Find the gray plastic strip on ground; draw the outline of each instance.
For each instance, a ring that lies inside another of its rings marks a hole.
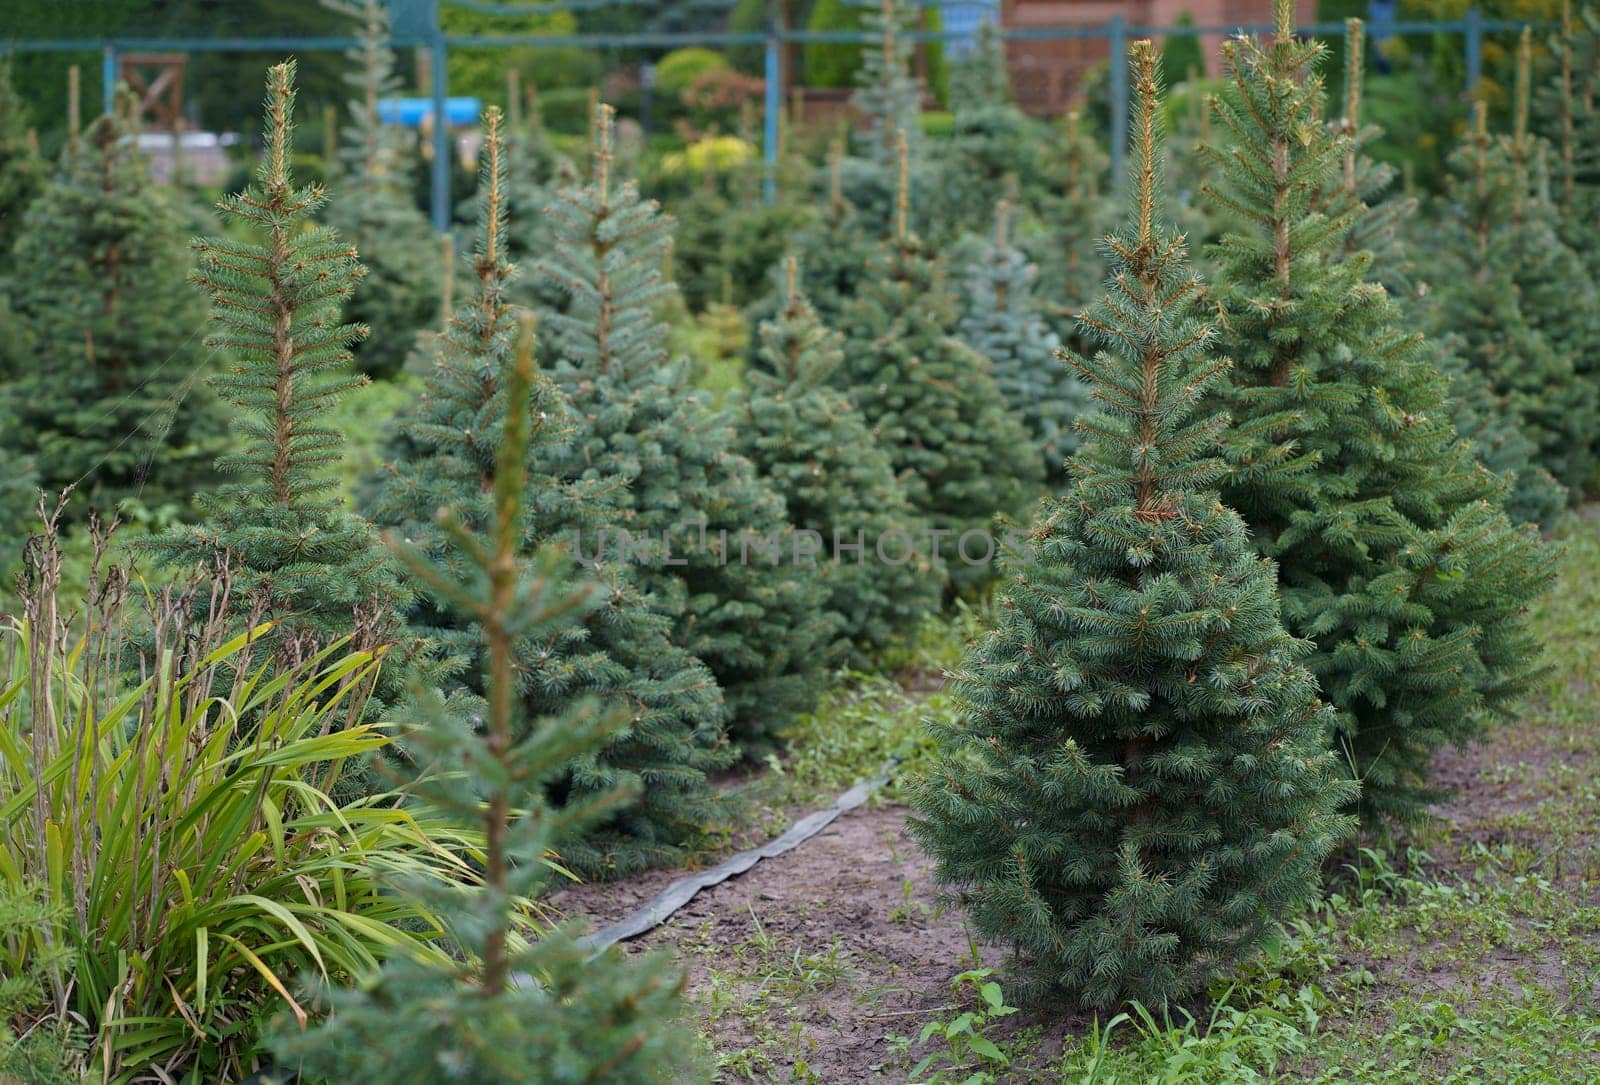
[[[736,854],[714,867],[674,881],[639,911],[599,931],[584,937],[580,942],[585,948],[598,952],[618,942],[633,939],[657,927],[686,905],[700,892],[747,871],[763,859],[781,856],[819,833],[841,815],[862,805],[871,794],[888,782],[892,765],[881,774],[854,786],[839,796],[830,807],[816,811],[799,820],[780,836],[756,848]]]

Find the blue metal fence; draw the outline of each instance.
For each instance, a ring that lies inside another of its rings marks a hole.
[[[671,49],[693,45],[712,47],[762,46],[765,59],[764,143],[765,195],[773,199],[781,107],[780,60],[785,46],[813,43],[872,44],[874,36],[861,31],[813,31],[786,26],[780,17],[781,5],[771,3],[765,32],[654,32],[554,35],[527,33],[447,34],[439,24],[441,3],[511,17],[618,6],[618,0],[555,0],[551,2],[503,3],[498,0],[392,0],[392,45],[427,49],[431,54],[433,116],[444,116],[448,93],[448,53],[451,47],[614,48]],[[1127,42],[1142,37],[1195,37],[1208,34],[1272,33],[1270,24],[1153,27],[1132,25],[1117,17],[1100,26],[1006,28],[1000,33],[1006,41],[1093,39],[1108,42],[1112,170],[1120,176],[1127,148],[1128,95]],[[0,40],[0,52],[101,52],[107,111],[121,53],[139,51],[228,52],[299,52],[348,49],[357,44],[351,37],[172,38],[119,37],[107,39]],[[1386,34],[1447,34],[1463,36],[1466,90],[1471,90],[1482,78],[1483,39],[1487,32],[1520,31],[1524,23],[1485,19],[1477,8],[1470,8],[1462,21],[1387,23]],[[431,210],[434,227],[443,233],[450,225],[449,125],[432,125]],[[921,42],[962,40],[971,30],[962,28],[913,32],[911,38]],[[1347,31],[1344,23],[1318,23],[1297,27],[1299,33],[1342,37]],[[709,7],[730,7],[732,0],[694,0]]]

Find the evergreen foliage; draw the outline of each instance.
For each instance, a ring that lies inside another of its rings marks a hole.
[[[151,507],[187,507],[193,494],[216,479],[211,462],[228,445],[225,423],[201,380],[214,363],[196,331],[205,323],[206,305],[184,282],[194,262],[186,249],[183,217],[151,182],[146,164],[122,115],[99,117],[28,209],[13,251],[19,274],[12,287],[13,314],[28,355],[20,358],[16,379],[0,393],[12,423],[1,439],[10,455],[32,459],[41,485],[53,492],[75,483],[85,505],[108,518],[120,502],[134,498]]]
[[[844,179],[845,162],[843,145],[836,145],[831,152],[827,171],[826,208],[818,220],[794,232],[789,239],[789,254],[796,256],[806,275],[806,294],[820,321],[831,328],[840,327],[847,304],[858,294],[882,231],[879,225],[850,202],[846,195]],[[776,318],[787,304],[783,268],[774,265],[769,274],[769,293],[750,308],[749,321],[754,326]],[[751,363],[759,368],[763,361],[756,356]]]
[[[868,157],[886,177],[892,177],[896,167],[897,141],[901,132],[913,145],[921,139],[920,119],[923,88],[920,81],[912,74],[911,61],[913,46],[910,13],[916,9],[912,0],[880,0],[880,7],[863,15],[863,29],[874,36],[876,45],[865,50],[856,81],[853,103],[867,120],[868,136]]]
[[[1473,456],[1506,485],[1504,500],[1506,513],[1513,523],[1533,523],[1542,528],[1551,528],[1567,508],[1568,492],[1540,463],[1538,449],[1523,431],[1516,417],[1509,413],[1482,373],[1468,366],[1448,350],[1449,338],[1435,347],[1440,353],[1438,368],[1448,379],[1452,422],[1457,432],[1471,443]]]
[[[12,82],[11,61],[0,58],[0,256],[9,255],[27,208],[43,186],[46,172],[44,164],[29,137],[25,107]],[[8,271],[0,273],[0,284],[11,276]]]
[[[883,560],[876,551],[882,539],[920,538],[927,525],[916,515],[886,453],[878,446],[868,424],[845,394],[827,383],[843,359],[840,336],[824,325],[799,288],[797,260],[786,260],[786,304],[777,317],[759,328],[761,365],[748,373],[750,390],[733,404],[742,451],[783,496],[794,524],[820,535],[824,552],[833,556],[837,544],[862,547],[859,551],[839,551],[825,578],[829,591],[828,609],[844,616],[844,631],[859,650],[877,649],[910,632],[939,608],[942,577],[925,554],[904,563]],[[892,541],[883,544],[897,558],[901,548]]]
[[[545,790],[574,763],[593,758],[619,720],[588,703],[570,706],[560,714],[530,718],[521,709],[523,645],[568,641],[604,589],[571,580],[568,559],[548,552],[529,562],[524,514],[536,378],[529,341],[502,375],[502,432],[491,492],[473,511],[492,515],[474,530],[448,514],[441,519],[452,550],[466,557],[461,567],[435,564],[414,550],[401,553],[429,594],[468,616],[478,632],[487,711],[481,724],[453,714],[437,701],[408,733],[408,747],[420,770],[410,787],[413,801],[483,835],[482,884],[441,886],[409,883],[400,887],[445,917],[457,953],[444,959],[396,960],[359,988],[332,991],[330,1017],[310,1033],[281,1028],[274,1047],[281,1064],[312,1080],[542,1085],[583,1081],[646,1085],[706,1080],[694,1065],[692,1031],[680,1025],[682,984],[665,955],[628,958],[615,948],[592,958],[569,927],[525,941],[515,904],[544,890],[552,879],[549,861],[582,826],[630,796],[620,791],[600,792],[557,812],[547,802]],[[498,260],[491,242],[479,255],[483,262]]]
[[[928,218],[934,237],[955,237],[965,233],[986,232],[996,198],[1001,195],[1028,209],[1041,205],[1055,194],[1048,189],[1043,125],[1022,113],[1013,102],[1004,44],[992,22],[983,23],[974,49],[956,64],[952,81],[952,128],[950,137],[934,146],[934,171],[938,176],[931,193],[934,205]]]
[[[369,335],[353,348],[355,363],[361,372],[378,377],[393,377],[402,367],[419,329],[435,324],[440,306],[435,239],[428,221],[414,202],[410,190],[407,146],[396,128],[379,122],[378,101],[401,93],[393,50],[388,46],[389,12],[375,0],[322,0],[327,6],[356,20],[359,45],[347,54],[354,69],[345,79],[358,95],[348,103],[350,122],[343,130],[342,176],[347,179],[345,197],[328,206],[326,222],[354,243],[367,271],[349,301],[348,315],[369,329]]]
[[[1558,150],[1557,181],[1563,239],[1586,260],[1591,276],[1600,279],[1600,245],[1596,245],[1600,222],[1600,10],[1587,3],[1575,12],[1571,0],[1562,0],[1560,25],[1550,44],[1558,69],[1543,92],[1537,118]]]
[[[947,285],[947,267],[908,228],[906,147],[901,141],[896,230],[871,259],[867,278],[844,311],[845,359],[834,380],[849,392],[904,480],[913,505],[941,535],[938,550],[954,586],[965,591],[992,575],[991,551],[975,539],[967,543],[967,557],[960,552],[964,535],[989,531],[995,514],[1019,518],[1036,496],[1043,471],[1032,440],[999,391],[990,362],[955,336],[959,305]]]
[[[995,630],[969,651],[955,682],[970,711],[963,721],[935,726],[939,763],[915,789],[913,831],[936,861],[936,876],[962,900],[978,934],[1012,942],[1019,976],[1007,990],[1038,1001],[1068,999],[1105,1010],[1135,998],[1152,1007],[1200,990],[1213,976],[1254,951],[1296,904],[1315,894],[1321,860],[1355,825],[1337,810],[1356,796],[1325,743],[1329,713],[1300,659],[1310,648],[1281,625],[1272,564],[1255,554],[1242,519],[1222,504],[1214,488],[1225,473],[1216,442],[1227,421],[1203,409],[1203,398],[1229,367],[1212,353],[1212,329],[1202,321],[1201,284],[1188,270],[1182,237],[1161,225],[1156,204],[1158,59],[1149,41],[1132,48],[1138,104],[1135,122],[1135,224],[1112,236],[1109,293],[1083,317],[1085,334],[1101,349],[1092,357],[1070,356],[1104,412],[1081,424],[1086,444],[1071,463],[1068,495],[1047,501],[1032,537],[1033,557],[1012,566]]]
[[[1061,342],[1041,317],[1033,293],[1038,269],[1009,241],[1007,202],[999,202],[994,241],[979,246],[966,262],[968,269],[962,297],[963,311],[957,330],[964,341],[992,363],[996,381],[1009,406],[1026,424],[1043,456],[1045,476],[1054,486],[1062,480],[1066,459],[1078,448],[1074,421],[1087,407],[1087,392],[1059,357]]]
[[[353,248],[329,227],[311,227],[308,222],[328,200],[320,186],[296,187],[290,172],[294,65],[292,61],[270,68],[265,109],[266,152],[254,186],[219,203],[235,234],[194,242],[200,263],[193,279],[213,301],[211,346],[226,350],[238,361],[229,371],[212,379],[217,393],[232,406],[231,429],[243,438],[243,449],[220,458],[217,466],[233,480],[198,498],[204,522],[175,529],[147,542],[166,564],[229,563],[237,587],[231,598],[237,608],[264,602],[277,639],[298,654],[352,634],[361,647],[377,639],[405,602],[392,562],[373,537],[368,523],[341,507],[330,468],[339,462],[344,438],[326,419],[339,400],[362,383],[350,370],[350,346],[366,329],[341,321],[341,308],[364,273]]]
[[[43,944],[21,971],[0,977],[0,1083],[7,1085],[81,1085],[91,1080],[84,1037],[77,1023],[54,1010],[50,979],[66,965],[72,949],[37,937],[40,931],[53,929],[62,921],[58,911],[32,884],[0,881],[0,941],[14,945]]]
[[[1017,245],[1038,267],[1038,295],[1050,301],[1044,315],[1063,342],[1072,342],[1077,334],[1076,316],[1099,294],[1104,278],[1104,264],[1100,254],[1101,240],[1112,227],[1116,202],[1104,194],[1110,161],[1090,134],[1084,130],[1079,112],[1070,112],[1060,146],[1046,149],[1046,191],[1035,208],[1040,228],[1018,237]]]
[[[515,641],[519,704],[527,719],[558,716],[586,696],[622,714],[621,726],[561,777],[553,797],[572,804],[627,786],[636,797],[562,849],[565,863],[584,874],[628,872],[672,856],[674,848],[720,815],[705,774],[732,760],[721,730],[727,716],[714,678],[697,660],[671,642],[672,620],[650,608],[629,565],[601,563],[587,572],[599,591],[588,612],[541,637],[525,635]],[[449,508],[480,550],[495,514],[493,483],[507,421],[516,314],[507,297],[515,269],[505,260],[506,166],[498,109],[488,111],[480,238],[473,260],[478,291],[458,309],[444,335],[435,338],[415,413],[402,421],[371,512],[377,524],[392,528],[432,563],[464,582],[478,550],[459,545],[433,522],[438,509]],[[570,545],[586,531],[616,526],[621,481],[603,476],[573,483],[557,472],[578,438],[576,420],[550,376],[536,372],[529,392],[519,508],[519,558],[530,560],[542,549]],[[474,616],[425,588],[411,615],[412,632],[431,641],[447,659],[453,684],[475,681],[482,671],[483,631]],[[572,576],[570,551],[563,576]]]
[[[1529,290],[1538,281],[1539,310],[1546,310],[1555,300],[1549,291],[1560,288],[1551,267],[1559,263],[1575,295],[1569,301],[1576,311],[1594,291],[1586,276],[1568,260],[1547,219],[1526,214],[1527,196],[1504,142],[1497,146],[1487,130],[1486,112],[1480,103],[1470,137],[1451,154],[1437,242],[1443,280],[1431,300],[1427,325],[1436,334],[1453,336],[1453,348],[1468,366],[1481,374],[1539,451],[1540,463],[1575,493],[1590,479],[1596,465],[1597,389],[1593,381],[1579,379],[1570,348],[1584,338],[1583,324],[1593,320],[1594,312],[1577,313],[1569,320],[1539,320]]]
[[[1216,389],[1215,404],[1233,415],[1223,448],[1230,467],[1222,498],[1243,515],[1261,552],[1279,564],[1285,623],[1293,634],[1316,641],[1317,650],[1306,660],[1338,714],[1336,738],[1348,767],[1361,782],[1363,819],[1419,818],[1439,792],[1427,782],[1432,755],[1443,744],[1467,742],[1493,715],[1510,711],[1538,674],[1538,646],[1528,625],[1528,608],[1549,581],[1553,560],[1534,535],[1511,525],[1501,507],[1501,481],[1476,462],[1451,425],[1446,385],[1418,337],[1403,331],[1395,304],[1379,284],[1366,281],[1367,256],[1334,259],[1351,225],[1348,211],[1330,217],[1315,206],[1342,160],[1347,140],[1322,124],[1321,45],[1294,37],[1292,4],[1278,0],[1276,33],[1269,47],[1250,37],[1226,45],[1231,83],[1216,112],[1230,139],[1227,153],[1210,149],[1218,182],[1206,192],[1242,224],[1218,245],[1220,344],[1235,361],[1235,380]]]
[[[1363,152],[1384,135],[1378,125],[1362,124],[1362,109],[1365,38],[1362,20],[1353,18],[1346,21],[1344,98],[1344,112],[1338,123],[1344,142],[1342,170],[1329,181],[1323,213],[1331,219],[1349,219],[1342,245],[1330,252],[1330,258],[1345,259],[1366,252],[1368,276],[1398,297],[1410,298],[1417,292],[1412,266],[1402,235],[1401,225],[1414,219],[1419,206],[1416,198],[1393,191],[1398,172],[1390,163],[1376,161]]]
[[[551,209],[560,243],[538,270],[568,294],[567,310],[549,319],[559,360],[552,372],[580,415],[582,443],[574,452],[574,469],[586,476],[619,477],[628,485],[620,523],[642,547],[643,584],[648,592],[687,604],[677,615],[675,640],[709,666],[726,693],[736,739],[759,744],[793,714],[810,708],[819,692],[829,646],[835,642],[839,617],[824,610],[825,593],[813,570],[794,558],[795,535],[780,496],[758,477],[752,463],[738,452],[729,422],[688,387],[688,363],[668,357],[668,330],[656,314],[674,295],[662,267],[671,246],[671,224],[632,182],[613,185],[611,111],[603,106],[596,127],[594,180],[562,189]],[[595,538],[591,556],[608,540]],[[612,531],[609,545],[624,542]]]
[[[20,548],[36,518],[38,499],[37,477],[31,460],[10,450],[6,445],[16,423],[4,413],[6,407],[0,401],[0,583],[5,583],[20,557]]]

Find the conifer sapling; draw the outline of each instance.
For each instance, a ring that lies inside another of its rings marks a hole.
[[[296,187],[290,169],[294,67],[292,60],[270,68],[265,108],[267,145],[255,187],[223,198],[218,207],[242,234],[252,231],[259,241],[220,237],[195,241],[200,262],[193,281],[213,300],[209,344],[227,351],[237,361],[211,383],[233,410],[228,423],[243,440],[243,450],[219,458],[218,468],[233,480],[198,498],[204,520],[149,540],[148,544],[167,564],[228,561],[237,583],[236,601],[266,600],[280,645],[325,645],[356,631],[358,642],[375,638],[405,606],[392,561],[372,535],[369,523],[342,508],[331,469],[339,462],[344,438],[328,421],[328,412],[363,380],[351,373],[349,344],[366,334],[361,325],[342,322],[340,310],[363,273],[354,249],[329,227],[308,227],[308,221],[328,200],[320,186]]]
[[[16,381],[1,391],[14,424],[0,438],[8,449],[35,462],[41,485],[54,492],[74,483],[83,505],[108,519],[122,502],[135,499],[150,508],[188,509],[193,494],[216,482],[212,462],[228,445],[226,425],[203,379],[213,371],[216,352],[207,350],[197,331],[206,321],[206,303],[185,284],[194,261],[186,248],[186,223],[167,195],[154,185],[128,120],[120,110],[96,119],[24,216],[13,253],[18,274],[11,288],[12,315],[30,356],[18,357]]]
[[[909,228],[909,161],[902,141],[894,232],[873,257],[867,280],[844,311],[845,360],[833,380],[848,391],[906,484],[912,503],[939,534],[939,554],[956,589],[968,589],[990,578],[995,547],[988,546],[995,513],[1019,517],[1037,494],[1043,465],[1023,424],[1009,408],[996,383],[991,362],[956,337],[958,303],[947,284],[947,268]]]
[[[968,259],[963,294],[963,314],[957,328],[962,339],[992,363],[997,384],[1009,405],[1028,426],[1042,455],[1046,477],[1053,483],[1060,482],[1067,457],[1078,447],[1073,422],[1087,405],[1086,391],[1059,357],[1061,342],[1040,315],[1034,295],[1037,269],[1009,240],[1011,206],[1003,199],[996,207],[994,241],[977,246]]]
[[[1341,781],[1325,733],[1330,716],[1300,658],[1309,650],[1280,624],[1273,566],[1254,552],[1242,519],[1219,500],[1215,487],[1226,469],[1215,453],[1226,420],[1204,410],[1203,398],[1229,368],[1215,353],[1181,235],[1166,231],[1157,204],[1158,55],[1148,41],[1131,48],[1136,91],[1133,223],[1108,241],[1113,274],[1104,297],[1081,318],[1085,335],[1101,349],[1091,357],[1068,355],[1102,409],[1079,424],[1085,444],[1071,462],[1069,492],[1048,500],[1032,537],[1033,555],[1010,566],[996,628],[968,653],[954,685],[971,710],[965,720],[935,725],[939,763],[915,789],[913,831],[935,860],[937,877],[964,905],[978,934],[1011,942],[1022,996],[1109,1008],[1131,998],[1153,1006],[1191,993],[1258,947],[1275,923],[1315,892],[1321,859],[1354,825],[1337,810],[1354,799],[1355,785]]]
[[[841,550],[830,567],[821,570],[829,590],[829,609],[844,616],[843,633],[860,649],[882,648],[898,635],[908,634],[939,607],[942,577],[925,555],[903,563],[882,560],[877,553],[880,539],[919,538],[927,527],[913,509],[887,454],[878,445],[867,423],[845,394],[827,382],[843,358],[840,335],[823,325],[800,289],[798,261],[792,256],[785,261],[787,300],[781,313],[759,327],[760,364],[747,370],[748,391],[732,405],[742,450],[782,495],[793,521],[821,535],[829,551],[838,543],[860,549]]]
[[[1476,461],[1451,424],[1448,388],[1420,337],[1405,330],[1395,302],[1380,284],[1368,281],[1366,253],[1339,258],[1354,208],[1318,206],[1343,161],[1347,138],[1323,124],[1322,84],[1314,74],[1323,46],[1294,35],[1292,2],[1278,0],[1275,40],[1235,39],[1225,45],[1231,84],[1215,108],[1227,149],[1205,148],[1215,163],[1208,198],[1236,216],[1238,227],[1217,245],[1220,345],[1234,360],[1233,378],[1213,389],[1214,408],[1232,415],[1223,448],[1230,469],[1221,487],[1223,500],[1243,515],[1262,554],[1278,562],[1284,621],[1290,631],[1317,644],[1307,663],[1338,714],[1335,737],[1345,764],[1360,782],[1363,819],[1418,819],[1440,792],[1427,781],[1433,753],[1443,745],[1471,740],[1494,714],[1510,712],[1539,674],[1538,645],[1529,627],[1529,607],[1551,577],[1551,556],[1534,535],[1511,524],[1503,512],[1502,482]]]
[[[527,560],[523,509],[534,372],[530,326],[506,377],[504,426],[492,488],[492,522],[475,531],[445,512],[440,523],[466,561],[461,569],[436,565],[418,551],[400,548],[402,559],[428,592],[470,616],[481,637],[486,713],[482,721],[460,718],[435,701],[405,739],[420,772],[410,786],[411,797],[483,833],[482,883],[450,887],[406,883],[398,890],[426,897],[431,913],[445,916],[456,953],[443,961],[396,960],[358,988],[332,991],[329,1019],[309,1032],[280,1027],[272,1045],[281,1065],[316,1081],[457,1082],[469,1085],[543,1085],[564,1080],[649,1085],[705,1080],[694,1064],[689,1029],[682,1027],[682,982],[664,956],[626,958],[615,948],[592,958],[569,927],[539,934],[517,904],[539,894],[551,881],[551,857],[578,829],[628,797],[624,792],[598,793],[556,812],[545,791],[573,762],[593,755],[621,720],[591,703],[574,705],[558,715],[529,719],[520,711],[519,643],[557,641],[596,601],[596,585],[572,581],[568,559],[546,550],[534,563]]]
[[[348,103],[350,122],[342,132],[344,195],[327,208],[327,222],[354,243],[367,271],[349,301],[349,317],[370,329],[368,335],[354,347],[354,363],[364,374],[391,377],[401,369],[418,330],[435,323],[441,306],[435,259],[437,245],[429,222],[416,205],[410,191],[407,148],[396,127],[380,122],[380,100],[400,93],[394,53],[388,45],[390,14],[378,0],[322,0],[324,5],[355,20],[358,45],[347,54],[355,70],[343,77],[358,95]]]
[[[619,524],[630,533],[587,538],[584,558],[623,546],[641,569],[643,586],[675,617],[675,641],[705,662],[722,686],[734,718],[733,735],[745,743],[762,743],[795,712],[805,711],[816,701],[840,625],[812,566],[821,553],[799,546],[781,496],[763,481],[739,451],[729,421],[689,386],[687,362],[671,358],[669,330],[657,315],[676,295],[662,268],[671,245],[671,222],[632,183],[613,179],[612,110],[597,110],[594,180],[564,187],[550,210],[561,242],[538,269],[569,296],[567,310],[548,318],[558,359],[551,372],[578,412],[582,442],[573,450],[572,471],[582,477],[621,478],[627,487]]]
[[[671,641],[672,619],[654,610],[638,586],[638,570],[623,561],[594,562],[586,572],[598,593],[583,617],[562,624],[547,638],[524,636],[515,641],[520,709],[529,718],[560,715],[583,697],[622,712],[621,726],[552,783],[552,802],[578,802],[628,783],[637,794],[567,843],[562,859],[585,876],[626,872],[670,858],[683,843],[724,813],[706,781],[706,772],[726,767],[733,755],[722,734],[727,715],[715,680],[699,661]],[[493,485],[511,405],[508,395],[517,311],[510,302],[517,269],[506,259],[508,164],[500,114],[493,106],[487,113],[478,245],[472,258],[476,290],[456,311],[446,332],[433,340],[416,405],[386,449],[389,459],[372,503],[371,516],[459,580],[473,567],[473,555],[434,522],[438,508],[452,508],[461,528],[483,538],[494,520]],[[535,372],[528,395],[521,502],[521,557],[530,558],[543,547],[569,547],[585,533],[621,524],[622,479],[601,474],[575,481],[565,476],[566,457],[579,441],[578,425],[559,388],[547,374]],[[483,639],[474,615],[423,589],[409,616],[411,632],[430,641],[446,662],[444,680],[470,700],[481,695]]]

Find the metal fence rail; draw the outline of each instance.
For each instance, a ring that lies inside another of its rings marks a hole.
[[[871,45],[878,39],[864,31],[816,31],[789,27],[776,17],[776,4],[765,32],[653,32],[546,35],[528,33],[452,34],[444,32],[439,17],[441,4],[512,17],[619,6],[616,0],[557,0],[553,2],[501,3],[496,0],[392,0],[394,46],[430,50],[432,114],[442,118],[448,91],[448,55],[451,47],[671,49],[688,46],[762,46],[765,64],[763,147],[766,199],[773,200],[782,103],[781,58],[787,46],[819,43]],[[1000,31],[1006,41],[1101,40],[1108,42],[1112,171],[1119,176],[1126,156],[1129,97],[1127,44],[1140,37],[1176,38],[1272,32],[1271,24],[1145,27],[1115,16],[1103,25],[1011,28]],[[296,52],[344,50],[358,45],[353,37],[157,38],[117,37],[88,39],[67,38],[0,41],[0,52],[99,52],[102,58],[104,109],[110,110],[120,54],[131,52]],[[1463,43],[1466,90],[1471,90],[1481,79],[1485,33],[1521,30],[1526,23],[1487,19],[1473,6],[1462,20],[1433,22],[1405,21],[1384,24],[1384,35],[1461,35]],[[442,233],[450,228],[449,126],[434,124],[430,206],[434,228]],[[1298,33],[1341,38],[1347,31],[1344,23],[1315,23],[1297,26]],[[964,37],[963,32],[918,30],[909,35],[916,42],[950,42]],[[731,7],[727,0],[697,0],[708,8]]]

